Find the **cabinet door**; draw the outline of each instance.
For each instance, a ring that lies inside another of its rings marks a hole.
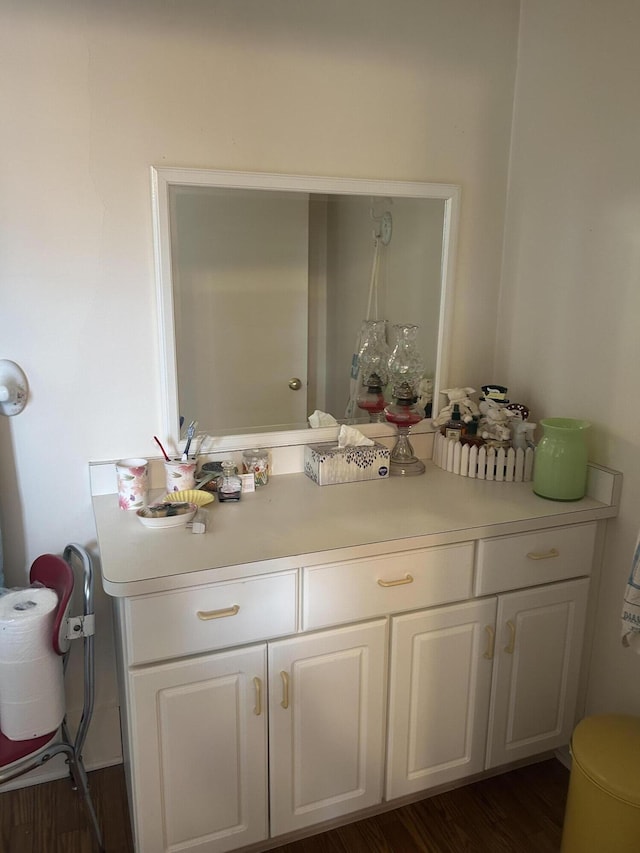
[[[220,853],[267,838],[267,725],[263,691],[266,669],[266,644],[130,671],[133,786],[133,797],[138,853],[188,850],[192,853]]]
[[[573,728],[589,580],[583,579],[507,594],[498,598],[497,630],[487,753],[487,769],[556,748],[569,742]]]
[[[270,706],[269,710],[270,756],[271,833],[275,836],[382,802],[382,794],[386,653],[386,619],[373,622],[269,643]]]
[[[389,719],[386,794],[389,800],[483,771],[484,765],[495,627],[496,599],[492,598],[395,617],[392,621]]]

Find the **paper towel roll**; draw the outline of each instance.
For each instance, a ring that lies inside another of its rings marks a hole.
[[[10,592],[0,598],[0,729],[9,740],[24,740],[40,736],[56,730],[65,715],[65,701],[62,657],[56,654],[52,646],[52,632],[58,600],[55,591],[45,587],[31,587]]]

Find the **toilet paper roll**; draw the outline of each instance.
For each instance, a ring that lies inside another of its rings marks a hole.
[[[58,600],[55,591],[45,587],[31,587],[10,592],[0,598],[0,731],[11,740],[24,740],[40,736],[56,730],[62,721],[65,713],[65,701],[62,657],[56,654],[52,645],[52,632]]]

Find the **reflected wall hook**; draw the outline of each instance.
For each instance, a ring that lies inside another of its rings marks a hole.
[[[13,416],[19,414],[26,405],[28,397],[28,383],[25,375],[21,368],[14,362],[6,359],[0,359],[0,415]]]

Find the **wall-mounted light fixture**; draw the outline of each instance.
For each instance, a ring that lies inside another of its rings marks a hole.
[[[13,416],[19,414],[26,405],[28,397],[28,383],[25,375],[21,368],[14,362],[6,359],[0,359],[0,414],[7,416]]]

